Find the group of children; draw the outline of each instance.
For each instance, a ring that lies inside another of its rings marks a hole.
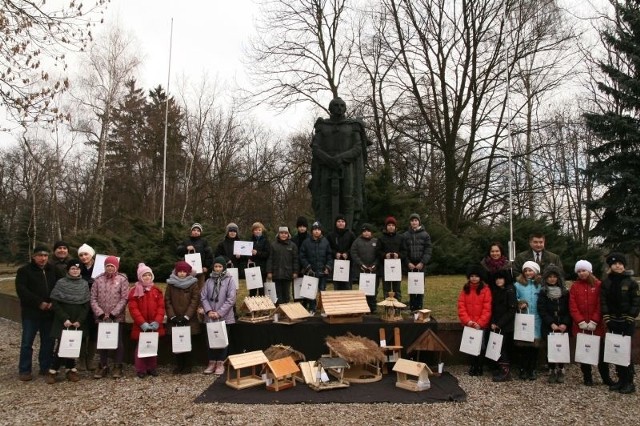
[[[58,280],[51,293],[52,307],[54,314],[53,326],[51,335],[54,340],[53,361],[46,377],[46,383],[55,384],[59,368],[64,364],[67,379],[74,382],[79,380],[75,359],[58,357],[58,352],[63,329],[87,330],[88,310],[92,311],[96,323],[109,322],[122,324],[125,320],[125,309],[127,305],[133,322],[130,335],[131,340],[138,342],[143,333],[152,331],[161,336],[179,326],[190,326],[191,334],[198,334],[200,329],[198,315],[206,321],[226,321],[227,325],[234,323],[233,309],[236,299],[236,284],[233,278],[226,270],[226,259],[221,256],[214,259],[211,273],[200,290],[197,279],[192,273],[192,266],[184,261],[178,261],[167,283],[165,294],[154,284],[154,274],[150,267],[141,262],[137,268],[137,281],[131,289],[126,275],[118,272],[119,262],[116,256],[107,256],[104,262],[104,272],[96,277],[91,287],[81,275],[81,260],[73,259],[67,262],[67,275]],[[117,349],[99,349],[100,363],[93,377],[99,379],[108,376],[110,372],[113,378],[121,378],[124,354],[123,326],[118,326]],[[137,377],[158,376],[157,356],[139,357],[137,344],[134,350],[134,366]],[[227,355],[227,348],[208,350],[209,363],[204,374],[224,374],[223,362]],[[191,352],[176,353],[174,374],[187,374],[191,372]],[[114,360],[113,367],[109,368],[108,361],[110,354]]]
[[[609,365],[603,361],[603,353],[605,330],[631,337],[635,330],[635,319],[640,312],[640,293],[637,282],[625,272],[626,260],[621,253],[610,253],[605,260],[610,269],[602,282],[594,276],[591,263],[581,259],[574,265],[577,278],[568,290],[565,285],[563,271],[552,263],[540,272],[540,266],[534,261],[526,261],[514,282],[511,270],[506,268],[494,274],[485,282],[485,271],[479,267],[470,267],[467,273],[468,280],[460,294],[458,301],[458,314],[462,325],[485,331],[483,346],[487,343],[489,331],[502,334],[504,340],[493,381],[500,382],[511,380],[512,361],[518,360],[518,375],[521,380],[536,380],[539,351],[549,333],[587,333],[600,336],[601,345],[598,368],[603,384],[608,385],[610,390],[626,394],[635,392],[633,363],[626,367],[616,365],[617,381],[612,380],[609,371]],[[517,312],[533,315],[535,322],[533,342],[514,340],[514,323]],[[565,364],[548,362],[548,383],[563,383],[565,379]],[[469,375],[483,375],[484,353],[471,357]],[[594,385],[591,364],[580,364],[584,384],[590,386]]]

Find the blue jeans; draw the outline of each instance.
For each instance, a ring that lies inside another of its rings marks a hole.
[[[53,320],[49,318],[41,319],[35,319],[22,317],[22,334],[19,361],[19,374],[31,373],[32,369],[33,345],[36,335],[40,333],[39,368],[40,372],[46,373],[51,368],[53,349],[53,340],[50,335]]]

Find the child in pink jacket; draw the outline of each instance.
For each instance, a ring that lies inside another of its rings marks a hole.
[[[473,266],[468,269],[466,276],[468,280],[460,294],[458,300],[458,315],[462,325],[472,327],[479,330],[484,330],[485,336],[490,325],[491,315],[491,308],[492,302],[490,288],[482,279],[483,273],[480,266]],[[471,356],[470,363],[469,375],[474,376],[483,376],[483,371],[482,362],[483,356],[482,352],[477,356]],[[483,337],[483,347],[486,341]]]

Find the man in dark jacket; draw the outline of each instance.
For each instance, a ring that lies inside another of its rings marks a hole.
[[[407,231],[403,235],[402,252],[401,256],[405,262],[405,267],[408,272],[425,272],[426,265],[431,258],[432,250],[432,245],[430,236],[422,226],[420,216],[416,213],[412,213],[409,218],[410,225]],[[412,312],[423,308],[424,294],[410,294],[410,308]]]
[[[67,263],[71,259],[69,255],[69,247],[67,243],[63,241],[55,241],[53,249],[53,256],[50,257],[48,262],[54,267],[55,274],[56,276],[56,280],[66,277],[67,273]]]
[[[522,271],[522,267],[526,261],[531,261],[535,262],[540,266],[540,270],[543,271],[547,266],[552,264],[557,266],[562,270],[563,268],[560,256],[546,249],[545,246],[546,242],[545,235],[541,233],[532,233],[529,237],[529,241],[530,249],[519,253],[517,255],[514,262],[514,269],[517,271]]]
[[[19,363],[19,380],[24,381],[32,380],[32,367],[33,345],[36,335],[40,333],[39,371],[41,375],[45,375],[48,371],[52,362],[53,344],[50,334],[53,322],[53,314],[50,294],[56,282],[54,267],[48,263],[49,253],[48,248],[41,246],[36,246],[29,264],[23,266],[17,270],[15,284],[21,308],[22,333]]]

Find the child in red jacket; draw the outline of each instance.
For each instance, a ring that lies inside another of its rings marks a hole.
[[[478,266],[473,266],[468,269],[467,276],[468,280],[460,294],[458,300],[458,315],[462,325],[484,330],[485,336],[490,324],[492,300],[489,286],[482,281],[482,269]],[[477,356],[471,356],[470,363],[469,375],[474,376],[483,376],[482,360],[484,355],[481,353]],[[483,337],[483,347],[486,341]]]
[[[154,331],[158,332],[160,337],[165,334],[163,323],[165,313],[164,298],[162,291],[155,287],[153,282],[154,276],[150,267],[146,266],[143,262],[138,265],[137,274],[138,280],[133,288],[129,291],[129,309],[133,322],[131,337],[132,340],[139,340],[141,332]],[[143,378],[148,374],[154,376],[158,376],[157,367],[157,356],[140,358],[138,356],[138,345],[136,345],[134,356],[135,369],[138,377]]]

